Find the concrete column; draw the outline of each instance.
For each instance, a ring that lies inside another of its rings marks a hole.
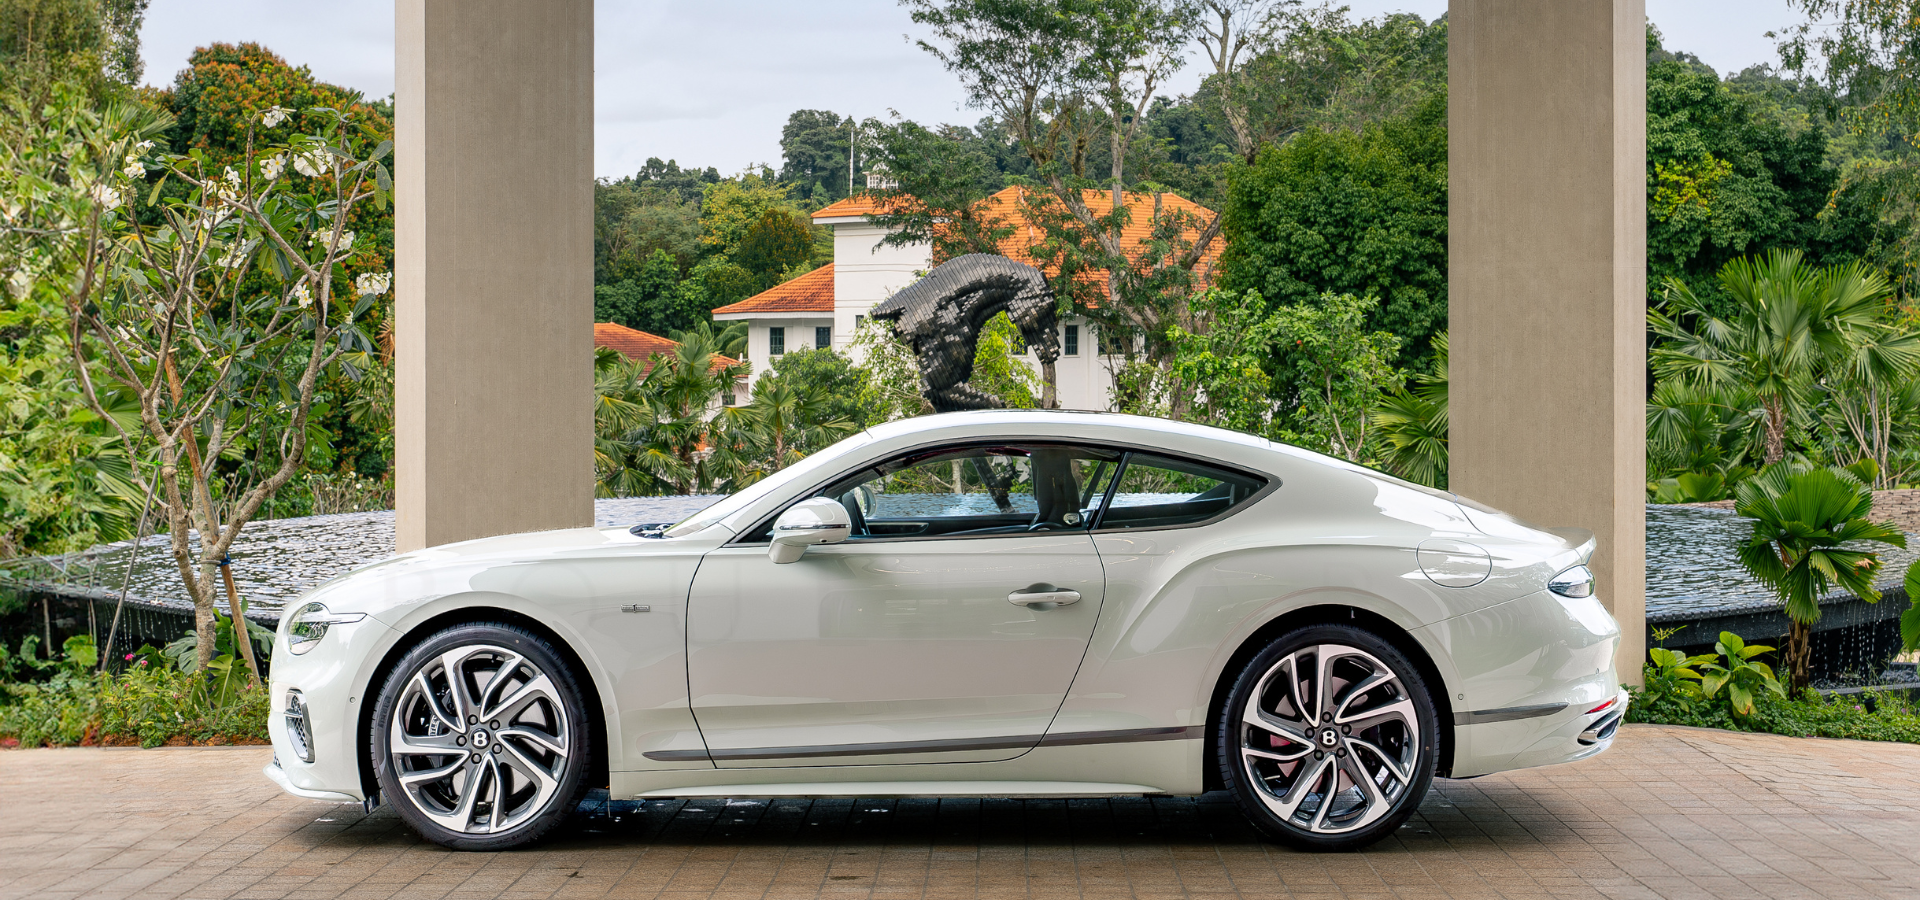
[[[396,489],[399,551],[495,534],[587,525],[592,522],[592,297],[593,5],[591,0],[396,0]]]
[[[1644,657],[1645,85],[1645,0],[1452,0],[1449,18],[1451,485],[1459,493],[1543,525],[1588,527],[1599,537],[1593,564],[1600,594],[1625,632],[1617,660],[1622,678],[1637,682]]]

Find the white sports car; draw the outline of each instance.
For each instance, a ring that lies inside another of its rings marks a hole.
[[[272,659],[272,780],[299,797],[390,805],[424,837],[454,849],[496,849],[533,841],[562,822],[589,788],[605,786],[613,798],[856,796],[1081,797],[1230,791],[1249,818],[1271,838],[1309,849],[1351,849],[1387,836],[1417,808],[1435,775],[1457,778],[1580,759],[1607,749],[1626,708],[1612,660],[1620,631],[1593,594],[1590,532],[1536,528],[1458,497],[1304,450],[1224,430],[1113,414],[993,410],[932,416],[881,425],[851,437],[672,526],[521,533],[410,552],[331,580],[286,610]]]

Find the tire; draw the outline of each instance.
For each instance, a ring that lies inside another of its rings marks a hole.
[[[1349,625],[1317,625],[1292,631],[1271,642],[1241,669],[1215,722],[1216,757],[1222,778],[1244,814],[1269,839],[1304,850],[1341,851],[1363,848],[1394,832],[1416,810],[1431,784],[1437,763],[1438,727],[1435,705],[1419,673],[1404,654],[1373,633]],[[1323,660],[1332,672],[1322,677]]]
[[[409,650],[383,684],[373,715],[369,753],[382,794],[407,824],[429,841],[457,850],[499,850],[533,843],[567,819],[584,795],[595,739],[574,673],[548,641],[515,626],[487,623],[461,625],[436,633]]]

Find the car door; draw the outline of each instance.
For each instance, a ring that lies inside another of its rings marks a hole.
[[[1117,454],[1081,448],[1001,445],[935,448],[904,455],[851,474],[815,495],[838,498],[856,519],[853,535],[841,543],[811,546],[797,563],[774,564],[764,541],[769,523],[703,559],[689,597],[688,678],[695,717],[715,765],[727,767],[988,761],[1017,757],[1038,743],[1066,694],[1084,654],[1104,597],[1104,574],[1087,529],[1088,503],[1099,503],[1116,468]],[[1042,592],[1077,601],[1021,606]]]

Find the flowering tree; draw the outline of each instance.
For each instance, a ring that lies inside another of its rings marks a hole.
[[[344,225],[357,204],[385,205],[391,192],[387,141],[372,145],[352,123],[352,114],[317,107],[306,114],[323,127],[278,144],[257,147],[250,127],[243,160],[215,171],[198,149],[184,156],[156,153],[149,139],[165,121],[117,130],[100,147],[117,169],[98,169],[77,186],[90,202],[68,298],[70,344],[87,403],[105,419],[107,391],[131,397],[135,413],[121,429],[127,446],[152,446],[152,460],[135,471],[167,521],[173,558],[196,609],[197,662],[205,667],[216,650],[215,571],[227,565],[230,544],[266,501],[301,471],[307,455],[317,381],[325,371],[370,353],[374,346],[354,322],[391,288],[390,273],[363,273],[349,282],[345,266],[368,251]],[[258,117],[268,129],[284,123],[291,112],[275,105]],[[161,201],[162,186],[171,179],[185,185],[185,197]],[[235,619],[244,617],[244,602],[223,579]],[[258,674],[249,640],[236,642],[251,671]]]

